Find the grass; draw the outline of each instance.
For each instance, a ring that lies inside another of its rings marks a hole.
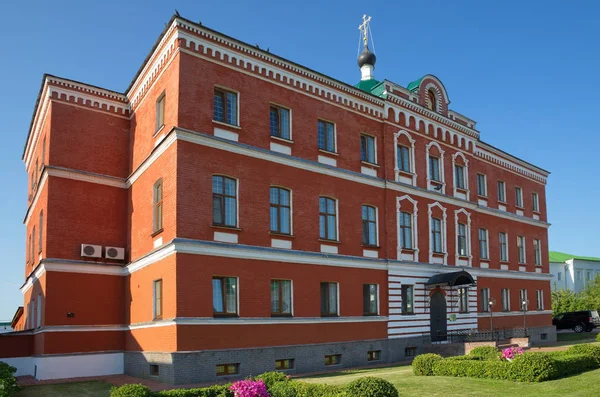
[[[536,384],[518,383],[508,381],[488,380],[469,378],[437,377],[418,377],[413,375],[411,366],[407,365],[366,370],[353,370],[304,378],[299,380],[314,383],[323,383],[337,385],[342,385],[364,376],[374,376],[383,378],[393,383],[400,392],[410,392],[403,395],[426,396],[527,396],[599,396],[595,385],[600,384],[600,369],[575,376]]]
[[[581,333],[577,333],[573,332],[574,333],[557,333],[557,342],[580,342],[595,341],[597,333],[589,333],[585,332]]]
[[[111,385],[105,382],[99,381],[88,381],[86,382],[82,382],[62,384],[40,385],[24,387],[17,397],[108,397],[110,394]]]

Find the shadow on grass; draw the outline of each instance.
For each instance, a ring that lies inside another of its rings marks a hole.
[[[72,397],[109,397],[112,385],[102,381],[88,381],[84,382],[57,384],[39,385],[23,387],[21,391],[17,395],[17,397],[61,397],[65,396]]]

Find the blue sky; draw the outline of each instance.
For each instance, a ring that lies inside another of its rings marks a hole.
[[[1,2],[0,11],[4,21],[0,26],[0,76],[3,141],[0,147],[0,177],[3,183],[0,193],[0,320],[11,318],[17,306],[23,303],[19,287],[24,282],[25,231],[22,223],[26,208],[27,178],[21,156],[42,75],[49,73],[120,91],[125,90],[175,9],[183,16],[246,42],[270,48],[271,52],[351,84],[359,80],[360,74],[356,64],[359,24],[364,13],[373,16],[372,28],[378,60],[375,75],[404,85],[429,72],[442,80],[450,96],[451,108],[477,121],[483,140],[552,172],[547,187],[551,249],[591,256],[600,256],[599,232],[600,212],[596,210],[600,188],[597,180],[599,132],[597,121],[600,107],[600,44],[599,4],[592,1],[446,1],[442,0],[384,1],[235,1],[220,2],[198,1],[123,1],[107,0],[102,2],[64,1],[35,1]]]

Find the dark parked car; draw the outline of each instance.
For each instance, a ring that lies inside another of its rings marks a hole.
[[[596,310],[590,310],[586,311],[568,312],[559,314],[553,317],[552,323],[556,326],[557,329],[573,329],[575,332],[580,333],[584,331],[589,332],[595,328],[600,326],[600,316]]]

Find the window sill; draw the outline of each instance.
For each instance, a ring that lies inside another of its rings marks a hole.
[[[398,169],[396,170],[398,174],[404,176],[408,177],[412,177],[416,175],[415,174],[409,171],[406,171]]]
[[[320,242],[334,244],[341,244],[341,241],[337,240],[332,240],[320,238],[317,240]]]
[[[156,231],[151,234],[151,237],[155,237],[162,233],[165,230],[162,228]]]
[[[339,317],[339,314],[321,314],[321,317],[326,318],[335,318]]]
[[[230,123],[214,120],[212,120],[213,123],[219,125],[228,127],[236,129],[241,130],[241,126],[237,125],[229,124]]]
[[[465,188],[457,187],[456,188],[457,192],[458,192],[466,194],[470,191],[469,190]]]
[[[541,215],[541,212],[539,211],[533,210],[532,212],[534,213],[532,214]]]
[[[280,233],[278,232],[270,231],[269,234],[273,236],[288,238],[295,238],[295,236],[291,234]]]
[[[416,252],[416,249],[412,248],[401,248],[403,247],[400,248],[401,252],[405,252],[412,253]]]
[[[366,249],[380,249],[381,247],[382,246],[375,245],[361,244],[362,247]]]
[[[502,264],[510,265],[510,261],[506,260],[507,261],[500,260],[499,263]]]
[[[442,256],[448,254],[445,252],[432,252],[432,254],[438,256]]]
[[[375,163],[372,163],[367,161],[361,160],[361,164],[367,166],[371,167],[378,168],[381,166]]]
[[[320,153],[323,153],[329,155],[335,156],[339,156],[339,153],[333,152],[323,149],[320,149],[320,148],[318,149]]]
[[[274,140],[280,141],[289,144],[293,144],[294,142],[294,141],[290,139],[284,138],[278,136],[270,135],[270,138]]]
[[[370,317],[377,316],[380,314],[376,313],[363,313],[364,318],[365,317]]]
[[[164,124],[154,132],[153,137],[154,138],[165,128],[165,124]]]
[[[469,260],[470,258],[470,256],[466,255],[459,255],[458,258],[464,260]]]
[[[217,225],[213,225],[215,224],[211,225],[211,228],[227,230],[232,231],[239,232],[243,231],[243,229],[233,226]]]
[[[161,316],[156,316],[158,317],[154,317],[152,321],[162,321],[163,319],[163,317]]]
[[[500,204],[504,205],[508,205],[509,204],[505,201],[498,200],[497,203]]]
[[[515,205],[515,208],[521,210],[525,210],[525,208],[521,206]]]
[[[293,315],[291,314],[287,314],[271,313],[271,317],[278,318],[293,318]]]
[[[222,314],[214,313],[213,316],[215,318],[239,318],[239,315],[237,314]]]
[[[488,200],[488,197],[487,196],[478,194],[477,197],[479,199]]]

